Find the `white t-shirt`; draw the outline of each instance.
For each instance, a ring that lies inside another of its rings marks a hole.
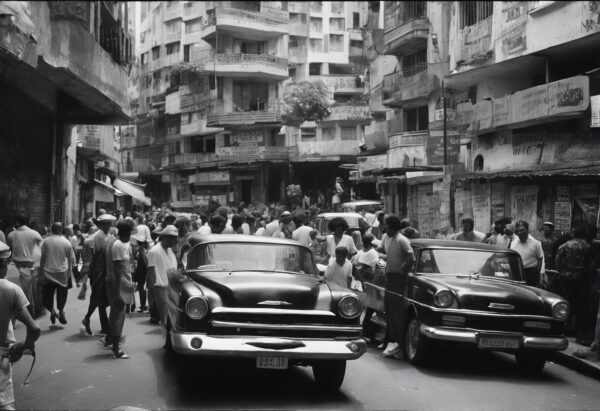
[[[123,260],[127,261],[131,261],[130,242],[123,243],[118,238],[114,243],[111,250],[112,261],[119,261]]]
[[[256,236],[264,236],[265,231],[265,227],[259,227],[255,233]]]
[[[327,235],[327,252],[330,256],[330,262],[335,260],[335,249],[340,246],[343,246],[347,248],[350,256],[355,255],[358,251],[351,236],[343,234],[338,244],[335,243],[335,239],[333,234]]]
[[[292,239],[297,241],[307,246],[310,246],[311,242],[310,236],[309,234],[314,229],[305,225],[300,226],[300,227],[293,231],[292,235]]]
[[[212,231],[210,227],[211,226],[205,225],[198,229],[198,233],[205,234],[211,234],[212,232]]]
[[[330,284],[334,284],[342,288],[348,288],[348,280],[352,274],[352,266],[351,262],[346,259],[343,266],[336,263],[335,258],[329,263],[324,276],[326,283]]]
[[[353,259],[353,262],[357,264],[361,263],[367,265],[371,267],[375,267],[375,266],[379,260],[379,254],[373,247],[368,251],[360,250],[357,254]]]
[[[541,244],[541,242],[529,235],[527,239],[523,244],[517,236],[516,241],[511,242],[511,249],[517,251],[521,256],[524,268],[530,268],[537,267],[538,263],[538,259],[542,258],[542,264],[544,263],[543,259],[544,257],[543,250]]]
[[[155,244],[147,254],[148,267],[154,267],[156,275],[156,281],[155,286],[164,287],[168,286],[168,280],[167,271],[173,269],[177,269],[177,261],[175,255],[171,249],[169,248],[165,250],[163,246],[159,243]]]

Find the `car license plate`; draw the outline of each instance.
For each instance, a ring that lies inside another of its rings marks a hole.
[[[519,349],[520,343],[520,339],[512,337],[479,337],[477,343],[478,348],[483,349]]]
[[[257,357],[256,364],[256,368],[269,369],[288,369],[288,358],[278,357]]]

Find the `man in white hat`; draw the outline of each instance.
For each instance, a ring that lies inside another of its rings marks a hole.
[[[89,267],[89,275],[92,293],[91,293],[88,311],[81,323],[85,326],[87,334],[92,335],[93,333],[90,327],[90,318],[94,311],[98,308],[102,334],[108,334],[108,317],[107,313],[108,301],[106,293],[106,248],[109,237],[109,231],[116,218],[109,214],[102,214],[97,219],[97,226],[101,229],[84,241],[84,247],[88,247],[92,257]]]
[[[0,241],[0,410],[12,410],[16,409],[14,397],[12,378],[11,363],[18,361],[26,350],[34,351],[35,343],[40,334],[40,327],[32,318],[27,308],[29,303],[22,289],[17,285],[5,279],[8,260],[11,255],[9,247]],[[24,342],[16,342],[13,330],[12,321],[15,317],[25,324],[27,328],[26,338]]]
[[[148,279],[153,281],[154,291],[153,293],[156,300],[156,307],[158,308],[160,321],[166,324],[166,316],[167,290],[169,282],[169,277],[177,271],[177,261],[174,253],[172,249],[177,243],[179,234],[178,229],[173,225],[168,225],[160,232],[158,243],[149,251],[147,256],[148,264]]]

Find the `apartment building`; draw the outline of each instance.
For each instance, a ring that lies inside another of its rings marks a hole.
[[[598,226],[599,181],[598,174],[600,154],[598,119],[591,116],[599,110],[594,96],[600,91],[598,46],[600,39],[599,9],[596,2],[485,2],[453,2],[449,31],[450,75],[446,76],[445,83],[453,92],[452,97],[456,106],[456,118],[452,127],[459,132],[465,158],[466,171],[453,176],[453,205],[456,224],[465,216],[474,217],[476,230],[489,231],[490,222],[504,215],[529,222],[531,234],[539,238],[542,222],[553,221],[558,231],[568,232],[572,226],[585,226],[590,234]]]
[[[361,146],[365,144],[365,128],[371,121],[366,83],[368,72],[368,61],[365,56],[363,35],[368,19],[368,2],[288,2],[290,24],[288,49],[290,66],[288,82],[311,81],[323,81],[329,90],[329,99],[332,104],[330,115],[317,124],[313,122],[305,122],[299,127],[285,127],[289,142],[298,149],[290,157],[293,172],[292,181],[316,195],[318,191],[325,192],[333,188],[336,176],[342,176],[347,182],[350,175],[349,169],[353,169]],[[372,198],[375,194],[374,187],[368,187],[360,194]]]
[[[9,216],[18,212],[26,214],[40,226],[54,221],[77,222],[79,216],[73,213],[82,192],[94,193],[94,169],[84,176],[80,175],[75,159],[77,154],[78,125],[108,125],[126,123],[129,119],[129,105],[126,92],[128,69],[132,59],[132,40],[127,25],[127,8],[124,2],[102,1],[94,2],[20,1],[0,3],[0,70],[3,74],[0,80],[0,140],[4,159],[0,167],[0,215]],[[90,139],[86,142],[100,151],[102,141]]]

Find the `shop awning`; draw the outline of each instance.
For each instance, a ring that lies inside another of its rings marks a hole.
[[[126,194],[131,196],[135,200],[147,206],[151,206],[151,202],[150,198],[146,197],[143,190],[144,186],[118,177],[114,182],[114,186]]]
[[[554,176],[569,177],[600,177],[600,165],[593,166],[578,168],[556,169],[519,170],[514,170],[491,172],[479,172],[457,173],[452,177],[460,181],[476,180],[481,179],[487,180],[507,178],[550,177]]]
[[[407,172],[430,171],[443,171],[443,167],[425,166],[408,166],[406,167],[389,168],[383,169],[371,170],[367,170],[362,174],[365,176],[373,175],[376,176],[380,175],[385,177],[405,175]]]
[[[441,172],[408,172],[406,175],[406,181],[407,185],[415,185],[419,184],[432,183],[439,180],[443,179],[445,173]]]
[[[113,186],[96,179],[94,179],[94,183],[102,188],[103,188],[109,191],[114,195],[118,196],[122,196],[127,195]]]

